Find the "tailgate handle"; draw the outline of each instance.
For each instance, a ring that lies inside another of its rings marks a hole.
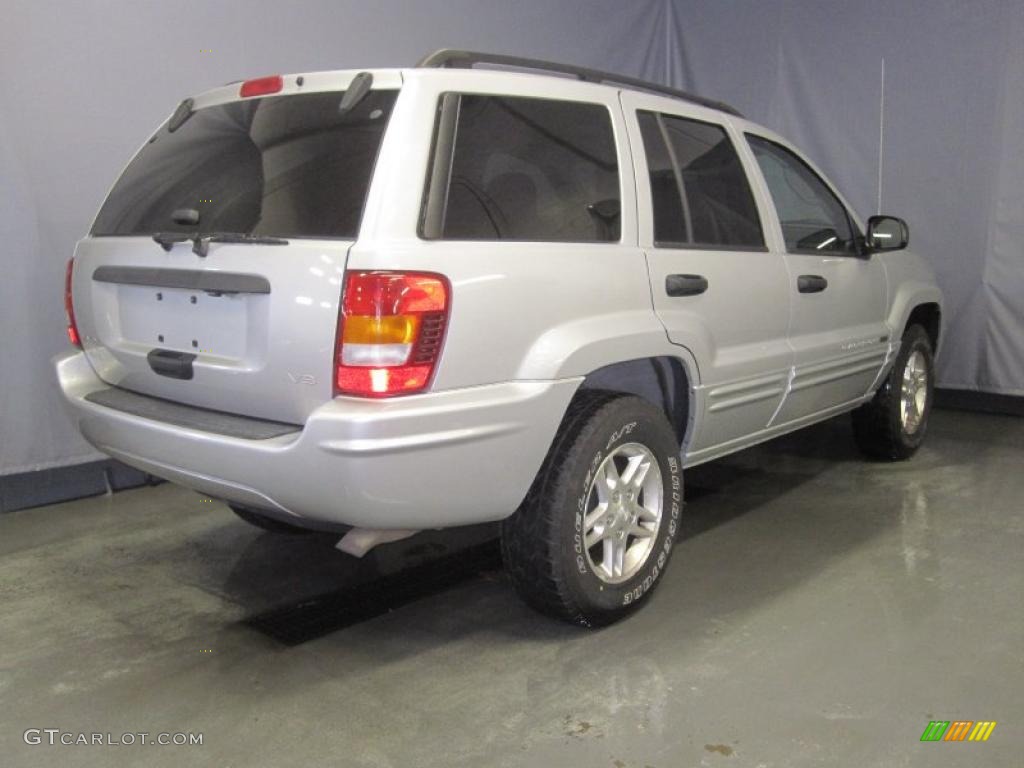
[[[193,363],[197,354],[179,352],[165,349],[152,349],[147,355],[147,360],[152,370],[159,375],[177,379],[188,380],[193,379]]]
[[[263,276],[250,274],[200,270],[105,265],[95,269],[92,276],[94,281],[128,285],[134,285],[191,290],[200,290],[212,295],[248,293],[253,294],[271,294],[270,282]]]

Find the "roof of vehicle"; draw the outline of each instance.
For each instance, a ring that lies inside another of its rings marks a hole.
[[[741,113],[726,103],[709,99],[678,89],[649,81],[587,68],[536,59],[517,57],[501,54],[492,54],[456,49],[441,49],[424,58],[416,65],[420,68],[471,68],[479,64],[574,76],[581,81],[623,86],[632,89],[658,93],[737,116],[742,117]]]
[[[534,59],[453,49],[441,49],[427,56],[417,64],[416,69],[421,70],[490,68],[475,70],[480,73],[509,74],[511,70],[517,74],[564,79],[570,77],[582,82],[657,94],[742,118],[741,114],[730,105],[667,86],[636,78],[570,65]],[[283,76],[277,95],[337,89],[346,85],[360,70],[351,69],[313,72]],[[188,103],[190,108],[197,109],[239,99],[238,80],[198,94]],[[401,87],[403,68],[373,69],[368,70],[373,74],[375,87]]]

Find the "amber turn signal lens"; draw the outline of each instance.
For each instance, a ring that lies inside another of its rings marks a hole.
[[[347,275],[339,320],[338,345],[336,352],[335,394],[381,397],[424,391],[430,383],[439,357],[447,324],[450,288],[447,279],[436,274],[397,272],[352,272]]]

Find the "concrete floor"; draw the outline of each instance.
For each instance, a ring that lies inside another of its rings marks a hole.
[[[355,561],[334,552],[329,536],[283,537],[252,530],[224,508],[169,484],[0,516],[0,766],[461,766],[607,766],[611,768],[702,766],[1020,766],[1024,744],[1024,546],[1024,419],[936,411],[928,444],[910,464],[866,464],[855,455],[845,418],[688,472],[685,534],[664,581],[647,608],[621,625],[593,633],[541,619],[516,600],[488,548],[474,548],[478,573],[373,619],[343,619],[350,604],[386,604],[405,583],[426,583],[453,568],[448,553],[489,537],[490,528],[423,535]],[[65,732],[202,732],[203,746],[26,746],[22,735],[27,728],[58,728]],[[931,719],[996,720],[998,724],[987,744],[918,742]]]

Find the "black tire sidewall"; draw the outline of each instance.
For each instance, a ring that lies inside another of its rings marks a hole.
[[[897,436],[900,443],[906,451],[913,452],[921,445],[925,437],[934,396],[934,366],[933,353],[928,335],[922,327],[914,325],[910,328],[905,335],[889,381],[891,389],[889,417],[891,421],[892,433]],[[914,351],[921,351],[924,357],[927,373],[927,390],[925,408],[919,427],[914,433],[909,433],[904,429],[901,418],[902,380],[907,363]]]
[[[565,584],[588,624],[600,624],[615,620],[641,603],[658,582],[667,567],[678,533],[683,505],[683,483],[679,446],[663,415],[647,403],[636,398],[624,398],[612,402],[599,411],[574,447],[566,469],[558,503],[567,513],[559,516],[560,558],[563,564]],[[641,443],[657,457],[663,484],[663,516],[652,550],[638,573],[620,584],[607,584],[594,572],[583,549],[584,523],[586,504],[594,474],[605,458],[625,443]]]

